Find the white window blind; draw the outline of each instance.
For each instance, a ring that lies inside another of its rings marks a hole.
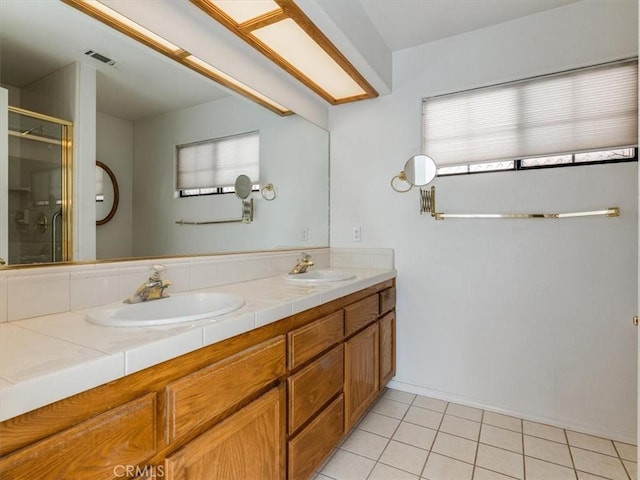
[[[457,93],[423,99],[423,152],[433,157],[438,165],[450,165],[509,160],[554,154],[568,153],[638,145],[638,105],[637,61],[627,61],[598,66]]]
[[[259,133],[254,131],[249,133],[177,146],[177,172],[176,189],[181,190],[226,187],[234,186],[236,177],[241,174],[247,175],[255,183],[259,183]]]

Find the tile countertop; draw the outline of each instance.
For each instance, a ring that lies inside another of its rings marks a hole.
[[[242,295],[246,303],[242,308],[228,314],[187,324],[179,324],[157,327],[104,327],[88,323],[85,317],[89,309],[72,311],[0,324],[0,422],[170,359],[259,327],[395,277],[395,269],[376,269],[340,268],[354,272],[357,278],[346,281],[313,285],[298,285],[279,276],[198,290],[234,293]]]

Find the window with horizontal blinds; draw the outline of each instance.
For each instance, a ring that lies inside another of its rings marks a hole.
[[[255,183],[259,183],[259,131],[177,146],[176,177],[176,188],[180,190],[217,188],[234,186],[237,176],[241,174],[247,175]]]
[[[638,145],[638,75],[637,60],[602,65],[451,94],[423,99],[423,152],[433,157],[438,165],[455,165],[494,161],[506,161],[529,157],[544,156]]]

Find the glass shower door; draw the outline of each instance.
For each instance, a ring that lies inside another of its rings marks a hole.
[[[71,241],[71,144],[72,126],[70,122],[9,106],[8,131],[8,256],[7,261],[8,265],[70,261],[72,256]]]

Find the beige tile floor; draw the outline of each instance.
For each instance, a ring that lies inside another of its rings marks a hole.
[[[637,480],[636,446],[456,404],[388,389],[318,472],[315,480],[406,480],[417,479],[440,480],[589,480]]]

